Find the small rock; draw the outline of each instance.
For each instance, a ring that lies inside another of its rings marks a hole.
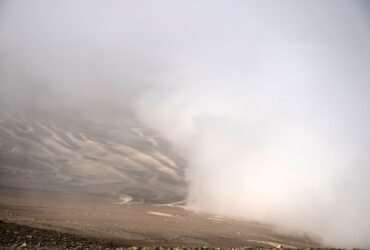
[[[26,247],[27,245],[28,244],[24,243],[20,246],[22,247]]]

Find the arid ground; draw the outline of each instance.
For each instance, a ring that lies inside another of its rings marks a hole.
[[[253,246],[272,247],[280,245],[294,247],[303,247],[314,246],[317,245],[308,238],[276,233],[271,226],[265,225],[255,222],[244,222],[207,214],[197,214],[176,205],[134,204],[117,204],[115,200],[103,197],[85,195],[87,196],[47,192],[31,192],[13,189],[1,189],[0,219],[4,221],[81,236],[112,240],[112,242],[118,241],[125,246],[135,245],[144,246],[164,245],[169,246],[197,246],[238,247]]]
[[[0,118],[0,215],[2,235],[0,245],[7,246],[55,247],[59,248],[80,247],[172,246],[255,247],[315,247],[319,244],[303,234],[289,234],[281,232],[272,226],[255,222],[249,222],[208,214],[195,213],[185,207],[186,183],[185,179],[186,165],[170,146],[154,133],[139,126],[132,119],[110,127],[70,115],[61,118],[36,112],[31,115],[3,113]],[[19,225],[31,226],[33,228],[23,227]]]

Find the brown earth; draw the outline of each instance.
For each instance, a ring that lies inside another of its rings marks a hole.
[[[284,247],[296,247],[303,248],[320,246],[305,235],[281,234],[272,226],[254,222],[247,222],[206,214],[198,214],[185,209],[181,206],[175,205],[141,204],[117,204],[117,200],[98,196],[49,192],[41,192],[1,188],[0,193],[0,220],[2,220],[2,236],[0,245],[5,246],[27,243],[35,246],[44,244],[48,247],[52,247],[56,243],[58,248],[73,247],[85,247],[152,246],[162,246],[173,247],[177,246],[196,247],[206,246],[221,247],[276,247],[280,245]],[[26,225],[31,227],[22,227],[15,233],[7,228],[17,228],[17,225]],[[39,229],[35,235],[31,233],[35,228]],[[9,236],[5,237],[4,229]],[[26,238],[29,234],[33,238]]]

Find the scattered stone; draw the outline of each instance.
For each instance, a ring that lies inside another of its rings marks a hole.
[[[36,229],[32,227],[9,222],[4,222],[0,220],[0,249],[78,249],[106,249],[125,250],[123,249],[134,250],[194,250],[206,250],[210,249],[215,250],[250,250],[265,249],[261,247],[241,247],[236,248],[226,247],[200,246],[196,247],[174,246],[139,246],[116,240],[112,240],[93,238],[89,238],[66,233],[61,233],[50,230],[42,229]],[[283,249],[283,245],[277,244],[274,249]],[[309,248],[305,250],[312,250]]]

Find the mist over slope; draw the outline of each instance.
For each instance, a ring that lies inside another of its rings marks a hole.
[[[370,37],[369,4],[361,1],[312,1],[308,2],[243,1],[161,2],[78,1],[48,2],[44,1],[2,1],[0,8],[0,73],[1,109],[8,112],[33,106],[50,108],[54,112],[62,114],[64,109],[77,110],[93,119],[102,120],[109,124],[119,116],[124,120],[128,113],[149,129],[160,134],[187,163],[186,179],[189,183],[187,202],[191,208],[247,219],[258,220],[320,235],[326,243],[346,247],[369,247],[370,212],[370,161],[368,151],[370,144],[370,73]],[[116,143],[116,133],[130,133],[125,130],[99,128],[99,133],[115,133],[101,138],[94,131],[82,138],[75,129],[81,124],[78,119],[70,132],[64,125],[32,124],[42,133],[48,134],[45,143],[64,143],[61,159],[71,163],[76,155],[69,147],[80,147],[82,154],[95,144],[95,151],[89,151],[87,158],[100,154],[98,163],[109,167],[110,173],[95,174],[92,179],[94,185],[107,180],[125,179],[117,169],[117,163],[133,150]],[[8,158],[11,142],[20,133],[3,124],[2,148],[6,145]],[[169,180],[178,181],[171,171],[179,171],[167,164]],[[163,192],[176,196],[182,192],[172,192],[165,186]],[[152,148],[143,148],[145,154],[154,153]],[[40,154],[33,149],[27,155]],[[147,170],[143,168],[140,174],[145,174]],[[90,172],[86,166],[84,175]],[[11,180],[9,174],[3,180]]]
[[[0,113],[0,153],[1,165],[0,183],[2,188],[14,188],[41,191],[56,191],[77,194],[86,194],[109,197],[125,203],[163,203],[184,201],[185,197],[184,164],[175,156],[171,160],[171,151],[167,144],[160,138],[155,138],[152,131],[140,127],[127,115],[125,121],[118,124],[111,121],[108,125],[103,121],[98,123],[78,114],[58,115],[42,112],[35,112],[31,114],[19,113]]]

